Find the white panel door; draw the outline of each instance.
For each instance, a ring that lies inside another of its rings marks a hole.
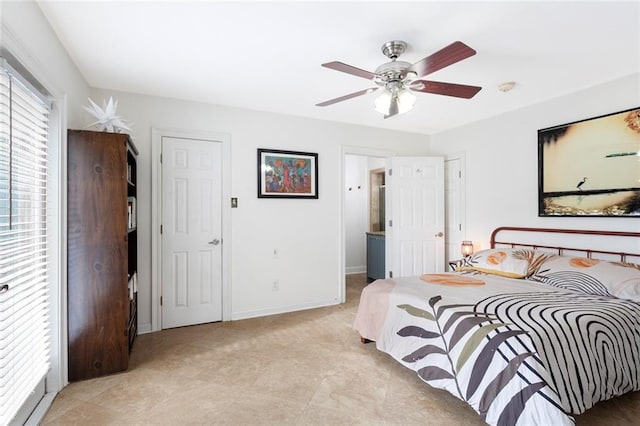
[[[446,229],[445,233],[446,249],[447,254],[446,259],[447,262],[461,258],[462,226],[462,195],[461,160],[457,158],[445,161],[445,193]]]
[[[386,216],[387,221],[386,234],[386,254],[387,276],[416,276],[426,273],[443,272],[445,263],[444,254],[444,161],[442,157],[392,157],[387,161],[386,192]]]
[[[221,157],[222,147],[220,142],[168,137],[162,137],[162,329],[222,320],[222,297],[221,202],[222,190]]]

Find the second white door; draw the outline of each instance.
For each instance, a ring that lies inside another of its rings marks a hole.
[[[218,321],[222,321],[222,218],[221,214],[222,178],[222,143],[216,141],[163,137],[162,144],[162,329]]]
[[[444,216],[444,161],[442,157],[393,157],[387,161],[386,192],[386,262],[387,276],[418,276],[425,273],[443,272],[445,263],[444,254],[444,233],[445,229]]]

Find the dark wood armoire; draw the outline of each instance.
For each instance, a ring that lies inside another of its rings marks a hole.
[[[137,323],[137,271],[136,156],[138,152],[128,135],[119,133],[68,130],[68,216],[67,290],[68,308],[68,381],[78,381],[118,372],[128,369],[129,353],[136,335]]]

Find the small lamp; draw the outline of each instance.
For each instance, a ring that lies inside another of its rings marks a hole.
[[[472,241],[464,240],[461,245],[461,252],[464,257],[468,256],[472,254],[473,254],[473,245]]]

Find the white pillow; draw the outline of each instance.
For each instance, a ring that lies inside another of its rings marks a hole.
[[[554,256],[543,262],[539,267],[533,279],[552,285],[571,289],[589,294],[614,296],[620,298],[640,302],[640,265],[631,263],[615,262],[595,259],[565,256]]]
[[[461,260],[458,265],[453,269],[456,271],[473,271],[513,278],[522,278],[526,276],[530,262],[530,254],[533,250],[508,248],[500,248],[498,249],[489,249],[480,251]]]

